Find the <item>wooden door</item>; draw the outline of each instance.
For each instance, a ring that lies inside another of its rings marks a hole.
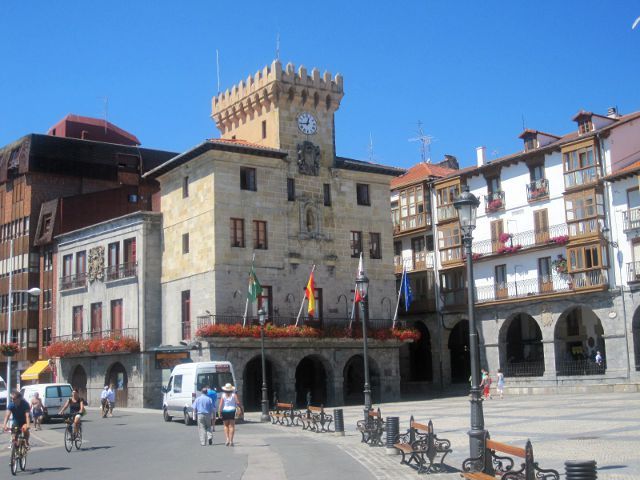
[[[547,293],[553,291],[553,281],[551,267],[551,257],[544,257],[538,259],[538,267],[539,289],[540,293]]]
[[[542,244],[547,243],[550,239],[549,233],[548,214],[547,209],[542,209],[540,210],[534,211],[534,228],[535,240],[536,244]]]
[[[503,224],[503,220],[496,220],[491,222],[490,226],[491,228],[491,234],[492,252],[495,253],[501,248],[505,246],[500,240],[500,238],[504,232]]]
[[[506,265],[497,265],[495,268],[495,296],[496,300],[506,298],[508,295],[508,288],[506,280]]]

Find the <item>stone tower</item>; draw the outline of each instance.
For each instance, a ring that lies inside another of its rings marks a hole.
[[[297,159],[301,170],[311,172],[320,167],[331,168],[335,157],[334,114],[339,107],[343,94],[343,79],[339,73],[334,77],[327,71],[321,76],[318,69],[314,68],[309,76],[305,67],[301,65],[296,72],[293,64],[288,63],[284,71],[280,62],[276,60],[272,64],[212,99],[212,117],[221,133],[223,139],[236,139],[287,151],[292,159]]]

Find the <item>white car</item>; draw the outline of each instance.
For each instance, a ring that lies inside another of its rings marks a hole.
[[[72,388],[70,384],[64,383],[53,383],[49,384],[42,384],[28,385],[22,388],[21,391],[23,398],[30,403],[35,393],[38,392],[44,408],[43,423],[45,423],[52,418],[62,418],[63,416],[58,413],[60,409],[64,404],[72,395]]]
[[[8,401],[8,394],[5,381],[1,376],[0,379],[0,409],[6,410]]]
[[[180,364],[174,367],[167,386],[162,388],[163,395],[163,416],[165,421],[169,422],[175,417],[183,418],[186,426],[194,423],[192,405],[197,396],[201,395],[201,389],[206,386],[216,389],[219,395],[222,391],[221,387],[228,383],[235,385],[235,377],[232,364],[227,361],[211,361]]]

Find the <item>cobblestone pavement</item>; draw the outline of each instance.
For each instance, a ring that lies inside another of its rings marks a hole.
[[[598,464],[598,478],[614,480],[640,479],[640,394],[606,394],[533,396],[506,397],[502,400],[494,399],[484,401],[485,426],[495,440],[523,447],[527,439],[531,439],[536,459],[543,468],[554,468],[564,474],[564,460],[596,460]],[[469,452],[467,432],[469,425],[469,397],[459,397],[379,405],[383,416],[400,416],[401,432],[407,429],[410,415],[414,415],[416,421],[426,422],[431,418],[437,435],[451,440],[453,452],[446,458],[446,464],[457,470]],[[383,479],[417,478],[415,471],[399,464],[400,456],[387,456],[385,448],[372,448],[360,443],[360,437],[355,428],[356,421],[362,417],[362,407],[344,407],[346,436],[338,437],[331,434],[317,434],[303,431],[299,428],[270,427],[274,429],[286,430],[287,434],[310,436],[322,442],[334,443],[372,472],[372,478]],[[427,478],[460,478],[458,473],[429,474]]]

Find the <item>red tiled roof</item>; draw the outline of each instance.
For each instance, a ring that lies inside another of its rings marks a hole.
[[[533,134],[535,135],[539,134],[551,137],[557,138],[561,138],[561,137],[557,135],[544,132],[537,130],[529,129],[525,129],[519,136],[519,138],[523,138],[529,134]]]
[[[67,114],[63,119],[58,122],[48,130],[48,134],[51,135],[53,130],[66,122],[71,122],[90,125],[100,127],[106,127],[121,135],[137,145],[141,144],[137,137],[112,123],[105,120],[73,114]]]
[[[604,180],[612,181],[619,180],[633,175],[640,172],[640,159],[630,165],[608,175]]]
[[[455,173],[459,171],[438,165],[420,163],[413,166],[404,174],[391,180],[390,187],[394,189],[398,188],[432,178],[441,178]]]

